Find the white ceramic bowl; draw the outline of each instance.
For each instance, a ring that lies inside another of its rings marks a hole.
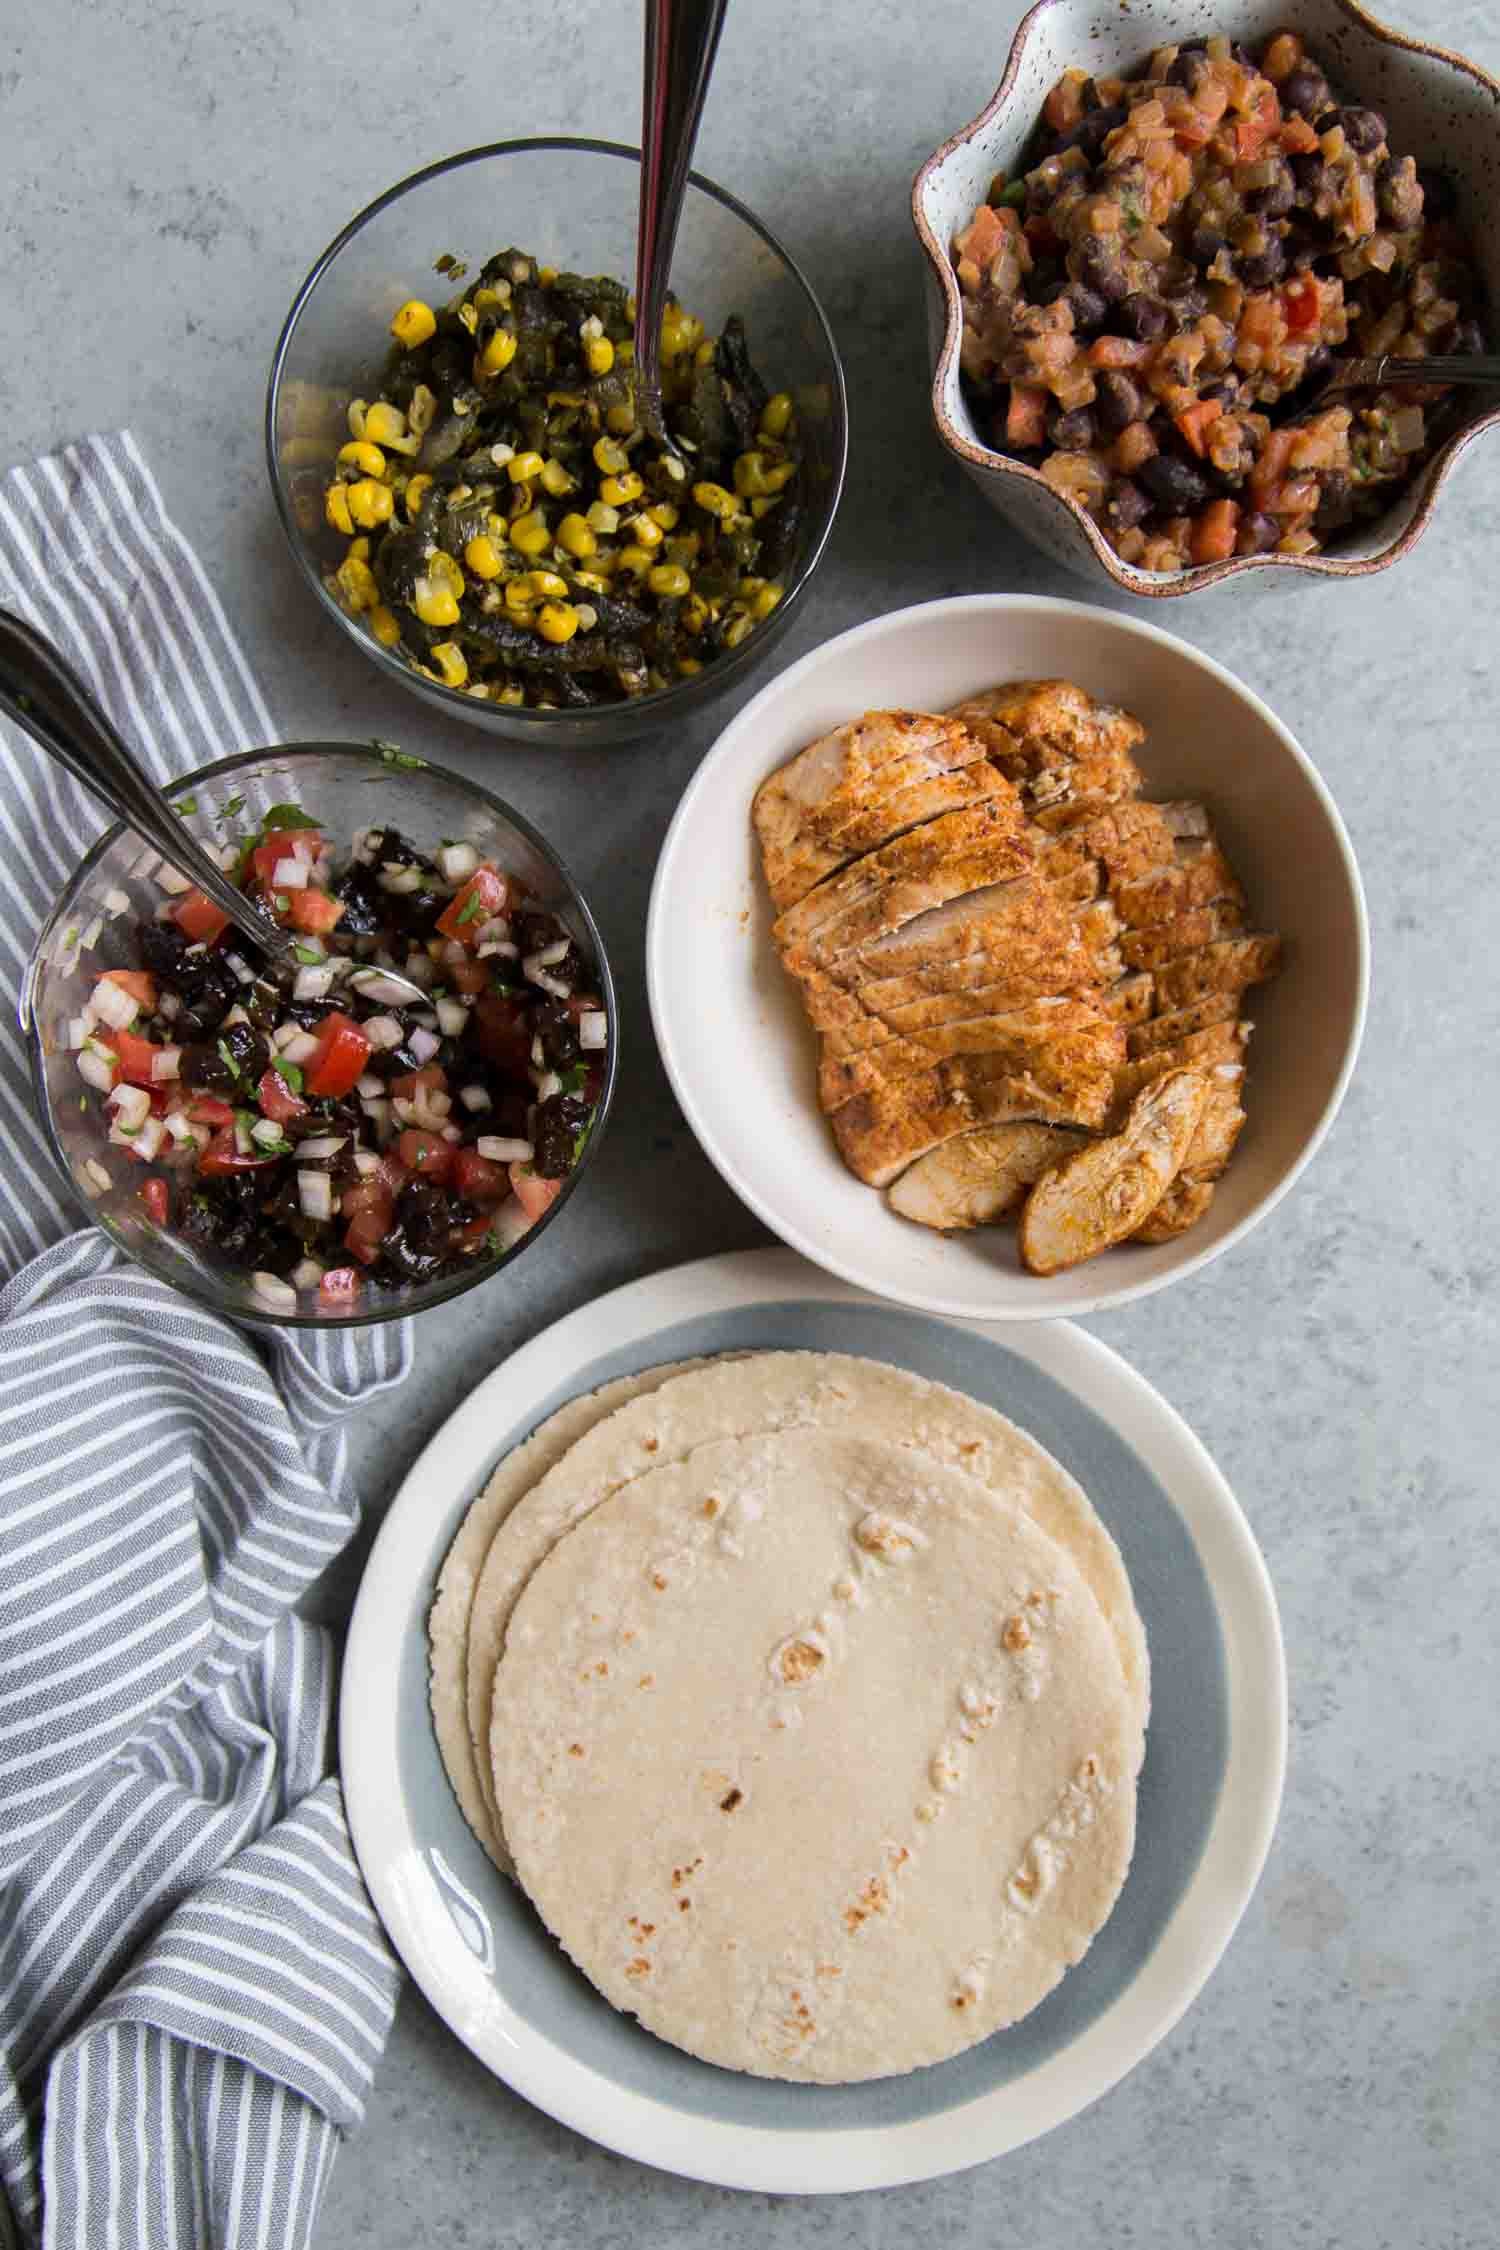
[[[1362,889],[1347,835],[1330,795],[1303,751],[1263,702],[1221,667],[1158,628],[1076,604],[1022,596],[974,595],[897,611],[837,637],[782,674],[742,709],[705,760],[681,802],[657,864],[647,932],[648,988],[656,1038],[680,1105],[707,1154],[745,1203],[786,1242],[842,1279],[922,1311],[967,1318],[1020,1321],[1085,1314],[1126,1303],[1198,1270],[1249,1232],[1284,1196],[1329,1130],[1355,1063],[1367,1001],[1368,937]],[[943,708],[997,681],[1060,675],[1136,713],[1150,731],[1141,759],[1150,796],[1203,798],[1262,927],[1279,929],[1288,943],[1282,976],[1252,994],[1244,1135],[1207,1216],[1185,1234],[1161,1246],[1127,1245],[1046,1280],[1023,1272],[1008,1226],[943,1237],[903,1220],[843,1166],[815,1098],[815,1037],[771,943],[771,906],[759,874],[750,817],[752,795],[767,774],[822,733],[872,707]]]
[[[1139,0],[1106,9],[1095,0],[1038,0],[1015,33],[1001,83],[982,113],[935,152],[916,176],[912,204],[914,224],[926,256],[928,327],[933,364],[932,410],[939,437],[994,508],[1044,552],[1097,582],[1102,576],[1129,593],[1154,598],[1179,596],[1252,572],[1265,584],[1294,571],[1342,579],[1367,575],[1408,554],[1426,528],[1447,475],[1473,438],[1500,423],[1500,403],[1478,391],[1467,423],[1442,445],[1387,514],[1328,554],[1242,557],[1174,573],[1141,570],[1118,557],[1080,506],[1054,491],[1038,472],[997,452],[985,442],[963,395],[958,369],[963,309],[951,258],[951,241],[985,198],[994,173],[1017,166],[1051,86],[1069,65],[1103,76],[1135,71],[1156,47],[1221,32],[1254,47],[1280,28],[1296,28],[1327,70],[1337,94],[1376,106],[1389,121],[1391,147],[1449,173],[1492,309],[1500,304],[1500,232],[1492,218],[1500,193],[1500,83],[1470,61],[1387,28],[1350,0]]]

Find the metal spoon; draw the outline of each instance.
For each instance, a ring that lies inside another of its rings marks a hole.
[[[1500,388],[1500,356],[1491,354],[1435,355],[1423,358],[1407,358],[1388,354],[1371,357],[1354,357],[1336,365],[1335,371],[1311,402],[1295,416],[1299,422],[1320,411],[1332,399],[1352,390],[1431,384]]]
[[[295,936],[262,914],[195,839],[147,777],[123,739],[81,680],[51,644],[25,621],[0,608],[0,709],[123,823],[157,849],[165,861],[199,889],[266,958],[272,971],[290,978],[296,972]],[[365,980],[380,980],[372,996],[395,1005],[426,1005],[428,996],[410,980],[384,968],[354,969],[344,981],[358,992]]]
[[[687,176],[728,0],[645,0],[642,148],[635,297],[635,395],[637,420],[659,446],[676,457],[677,450],[666,430],[661,404],[660,335]]]

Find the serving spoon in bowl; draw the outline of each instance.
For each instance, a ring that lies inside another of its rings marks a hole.
[[[187,883],[199,888],[266,960],[269,973],[279,981],[291,981],[298,967],[296,936],[263,914],[183,825],[83,682],[46,638],[20,618],[0,608],[0,709],[120,821],[154,847]],[[344,982],[361,996],[398,1006],[427,1005],[429,996],[410,979],[382,967],[355,967]]]
[[[728,0],[645,0],[642,142],[635,293],[635,405],[637,420],[656,443],[676,459],[679,451],[666,429],[661,400],[660,347],[661,329],[688,173]]]

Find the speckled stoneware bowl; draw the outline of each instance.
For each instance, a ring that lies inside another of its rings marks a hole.
[[[1451,176],[1492,310],[1500,305],[1500,233],[1492,218],[1500,193],[1500,83],[1470,61],[1381,25],[1351,0],[1134,0],[1038,0],[1016,30],[1001,84],[981,114],[928,159],[913,184],[913,218],[926,257],[929,336],[934,366],[932,408],[939,437],[998,511],[1051,557],[1097,582],[1101,574],[1128,593],[1155,598],[1191,593],[1244,573],[1259,573],[1263,586],[1287,571],[1354,579],[1386,567],[1411,551],[1427,526],[1445,480],[1471,440],[1500,422],[1500,399],[1476,390],[1472,410],[1385,515],[1328,554],[1240,557],[1173,573],[1143,570],[1119,558],[1081,507],[1053,490],[1037,471],[998,453],[984,442],[960,385],[961,298],[951,260],[951,241],[985,196],[994,172],[1015,167],[1052,85],[1069,65],[1100,75],[1131,73],[1158,47],[1220,32],[1254,47],[1280,28],[1296,28],[1322,62],[1341,98],[1373,104],[1388,118],[1392,149],[1441,166]]]

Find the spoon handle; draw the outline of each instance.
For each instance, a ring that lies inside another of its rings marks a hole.
[[[637,251],[636,324],[638,389],[648,397],[646,415],[659,420],[659,337],[688,173],[728,0],[645,0],[642,158]]]
[[[193,837],[138,766],[121,736],[75,673],[48,641],[23,620],[0,608],[0,708],[116,817],[157,849],[165,860],[204,892],[262,952],[279,959],[290,959],[292,940],[252,906]]]

